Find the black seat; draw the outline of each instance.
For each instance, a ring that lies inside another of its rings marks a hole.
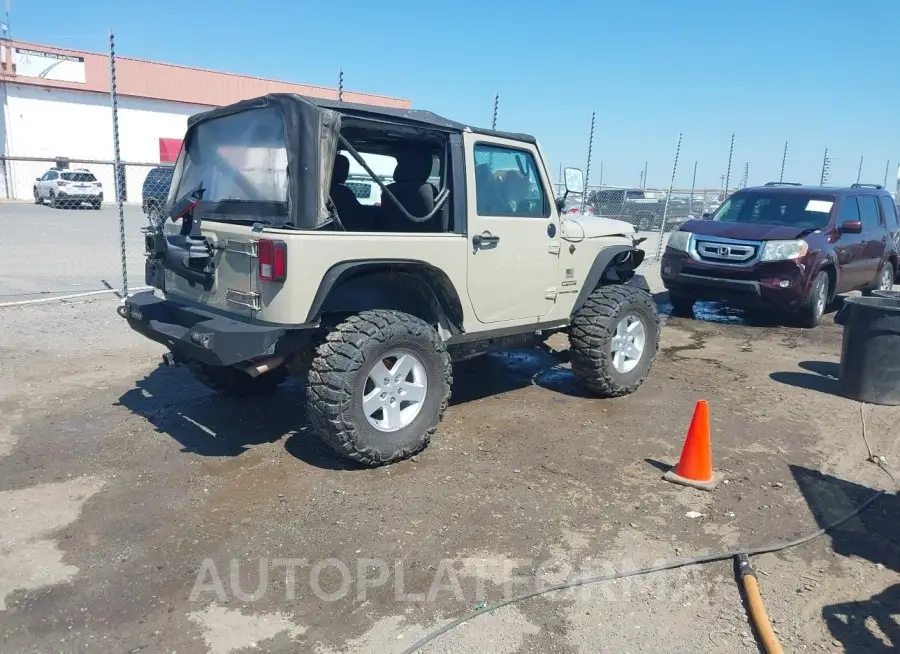
[[[359,231],[352,226],[359,221],[362,206],[351,189],[345,185],[349,175],[350,165],[349,159],[344,154],[336,154],[329,195],[341,221],[349,231]]]
[[[386,187],[397,199],[410,214],[416,217],[424,217],[434,209],[436,190],[428,181],[432,168],[432,155],[424,151],[412,151],[404,153],[397,157],[397,163],[393,177],[394,181]],[[407,232],[422,232],[439,231],[439,214],[424,223],[419,223],[409,220],[390,198],[384,193],[381,201],[386,231]]]

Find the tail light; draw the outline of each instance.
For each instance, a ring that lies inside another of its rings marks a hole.
[[[68,182],[63,180],[59,180],[58,182],[58,186],[65,186],[69,183]]]
[[[257,244],[258,258],[258,273],[261,281],[278,282],[286,281],[287,254],[286,242],[280,240],[260,239]]]

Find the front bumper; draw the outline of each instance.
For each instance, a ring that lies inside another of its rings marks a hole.
[[[671,293],[698,300],[719,301],[736,306],[766,308],[791,311],[799,308],[807,295],[808,273],[804,264],[789,261],[764,263],[745,269],[699,264],[684,253],[667,251],[662,258],[660,274],[665,288]]]
[[[145,291],[128,298],[118,311],[132,329],[152,340],[167,346],[178,360],[194,359],[214,366],[229,366],[259,357],[282,355],[296,341],[297,331],[280,327],[253,323],[232,319],[199,308],[157,298],[152,291]]]

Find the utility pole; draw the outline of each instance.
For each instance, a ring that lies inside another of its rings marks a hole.
[[[594,134],[595,124],[595,111],[592,111],[590,130],[588,152],[587,159],[584,182],[584,187],[582,195],[581,212],[583,215],[584,213],[588,196],[587,189],[589,181]]]
[[[493,105],[492,128],[492,130],[496,130],[497,121],[499,104],[499,92],[495,96]]]
[[[820,186],[824,186],[828,180],[830,171],[830,160],[828,156],[828,149],[826,148],[824,153],[821,173],[820,182]]]
[[[884,179],[884,183],[883,185],[886,189],[887,187],[887,181],[888,179],[891,162],[889,159],[886,164]]]
[[[863,165],[864,157],[865,156],[861,155],[858,168],[858,172],[856,180],[856,183],[859,184],[861,180],[861,173]]]
[[[788,141],[785,141],[781,166],[781,171],[780,175],[779,182],[783,182],[788,148]]]
[[[338,90],[338,102],[343,102],[343,81],[344,75],[342,69],[339,69]]]
[[[698,161],[695,161],[693,169],[693,175],[692,179],[691,192],[689,200],[688,215],[690,216],[692,213],[692,206],[693,204],[696,185],[696,181]]]
[[[668,213],[670,201],[673,192],[675,179],[679,160],[683,134],[679,133],[670,181],[664,207],[662,220],[659,229],[659,238],[656,255],[656,260],[659,260],[661,257],[663,246],[665,228],[668,220]]]
[[[727,196],[730,183],[730,177],[732,165],[733,154],[735,138],[735,134],[732,134],[731,139],[729,151],[728,162],[723,192],[723,200]]]
[[[746,188],[748,184],[749,174],[749,162],[746,162],[745,164],[743,176],[741,184],[741,188]]]
[[[648,163],[645,159],[645,164],[643,173],[642,184],[642,188],[646,188],[648,184],[648,178],[647,180],[648,172]]]

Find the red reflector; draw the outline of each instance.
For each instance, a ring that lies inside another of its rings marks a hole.
[[[279,282],[286,280],[287,251],[285,242],[266,239],[260,239],[257,244],[258,254],[258,273],[261,281]]]

